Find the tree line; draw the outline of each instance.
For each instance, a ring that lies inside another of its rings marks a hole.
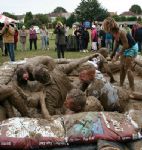
[[[89,22],[98,21],[103,21],[106,17],[110,16],[110,15],[107,9],[103,8],[101,4],[97,1],[99,0],[81,0],[80,4],[78,6],[67,20],[65,17],[59,16],[52,22],[48,15],[49,14],[39,14],[33,15],[32,12],[26,12],[24,19],[24,24],[28,29],[31,25],[35,25],[40,26],[44,23],[47,27],[51,23],[53,28],[56,25],[57,21],[61,21],[62,23],[67,25],[67,26],[71,27],[73,23],[77,21],[79,22],[83,22],[86,20],[91,21]],[[140,17],[138,18],[134,16],[135,17],[128,17],[116,15],[114,15],[113,18],[117,21],[141,21],[141,19]],[[142,12],[142,10],[140,6],[135,4],[131,6],[132,7],[128,10],[136,14],[141,14]],[[54,9],[52,13],[67,13],[67,10],[61,7],[58,7]],[[3,14],[14,19],[18,19],[17,16],[7,12],[3,12]],[[21,23],[20,25],[22,26],[23,24]]]

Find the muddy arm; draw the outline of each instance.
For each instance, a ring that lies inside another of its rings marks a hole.
[[[129,94],[129,97],[132,99],[138,100],[142,101],[142,93],[138,92],[134,92],[131,94]]]
[[[45,101],[46,93],[41,91],[40,93],[39,91],[40,100],[40,104],[42,113],[44,118],[49,120],[50,118],[51,120],[51,117],[48,110],[47,109]]]
[[[70,73],[76,68],[83,63],[95,57],[96,57],[96,54],[98,56],[100,54],[97,53],[95,53],[89,56],[84,57],[77,60],[75,60],[72,62],[71,63],[59,66],[58,68],[66,74],[69,74]]]

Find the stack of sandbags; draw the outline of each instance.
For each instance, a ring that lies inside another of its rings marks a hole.
[[[35,118],[13,118],[0,122],[0,149],[28,149],[28,150],[32,148],[37,149],[48,148],[68,146],[80,144],[88,144],[95,143],[99,140],[104,140],[111,141],[115,143],[115,141],[122,142],[129,140],[133,141],[142,137],[140,128],[136,121],[137,120],[133,121],[131,115],[122,114],[115,112],[85,112],[81,113],[62,116],[54,116],[51,120],[47,120]]]

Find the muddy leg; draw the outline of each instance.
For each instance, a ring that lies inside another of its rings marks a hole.
[[[126,62],[125,68],[127,72],[127,76],[129,81],[129,85],[131,90],[134,91],[134,78],[132,70],[132,64],[134,59],[131,57],[126,57],[125,60],[126,58],[125,64]]]
[[[15,116],[12,106],[9,102],[10,101],[6,100],[3,102],[4,109],[5,107],[7,117],[10,118],[15,117]]]
[[[0,121],[2,121],[6,119],[6,109],[4,107],[0,106]]]
[[[124,66],[121,66],[120,71],[120,86],[123,86],[123,84],[125,80],[126,74],[126,69],[125,71]]]
[[[133,92],[129,94],[129,97],[132,99],[138,100],[142,101],[142,93],[138,92]]]
[[[4,85],[0,85],[0,101],[3,101],[9,97],[13,94],[13,91],[11,86]]]
[[[20,112],[22,116],[29,116],[28,110],[26,104],[26,103],[22,97],[21,97],[15,90],[10,98],[10,103]]]
[[[123,84],[125,80],[126,75],[125,64],[125,57],[123,56],[121,56],[120,63],[120,67],[121,65],[120,70],[120,86],[123,86]]]
[[[127,74],[129,82],[130,89],[133,91],[135,90],[134,87],[134,78],[133,73],[130,69],[129,71],[128,69]]]
[[[105,71],[108,75],[110,78],[110,82],[113,83],[115,82],[113,75],[110,69],[110,68],[106,62],[105,64],[103,64]]]

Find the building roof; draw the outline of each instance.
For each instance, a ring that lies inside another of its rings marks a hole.
[[[136,16],[136,14],[130,11],[126,11],[121,14],[119,15],[122,16]]]

